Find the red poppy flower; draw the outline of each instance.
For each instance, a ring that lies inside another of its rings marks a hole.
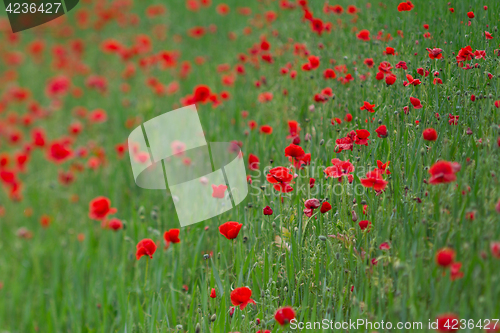
[[[435,129],[431,128],[428,128],[424,130],[422,134],[423,135],[423,139],[427,141],[436,141],[438,136],[438,135]]]
[[[234,239],[237,237],[242,226],[242,224],[237,222],[229,221],[219,226],[219,230],[222,235],[229,239],[229,240]]]
[[[330,203],[326,201],[324,201],[321,206],[320,212],[323,214],[331,210],[332,208],[332,207]]]
[[[420,100],[416,98],[412,97],[410,97],[410,102],[413,106],[415,109],[419,109],[423,107]]]
[[[331,124],[333,125],[337,124],[341,124],[342,120],[341,122],[341,119],[334,117],[336,118],[332,118],[331,120]]]
[[[137,247],[136,255],[136,259],[138,260],[144,255],[148,256],[152,259],[157,247],[155,243],[150,239],[143,239],[137,244],[136,249]]]
[[[324,172],[326,177],[338,178],[345,176],[349,176],[355,169],[353,165],[348,161],[350,160],[344,161],[339,160],[341,159],[335,158],[331,160],[331,161],[333,165],[324,169]]]
[[[472,50],[471,46],[466,46],[465,48],[461,48],[461,49],[456,57],[456,61],[461,65],[462,65],[462,62],[465,61],[472,60],[474,53]]]
[[[90,122],[95,123],[102,123],[106,121],[107,119],[107,114],[105,110],[101,109],[96,109],[89,113],[88,118]]]
[[[411,2],[412,1],[407,1],[405,2],[401,2],[398,6],[397,8],[399,12],[406,11],[410,11],[412,10],[414,6]]]
[[[273,130],[274,129],[270,126],[268,125],[264,125],[260,127],[260,132],[266,134],[272,134]]]
[[[454,262],[450,267],[450,279],[453,281],[461,278],[464,276],[463,272],[460,271],[462,266],[462,263],[458,262]]]
[[[195,102],[202,102],[202,103],[207,101],[211,94],[210,88],[208,86],[204,85],[199,85],[194,88],[194,98]]]
[[[299,159],[305,155],[305,153],[302,147],[299,146],[292,143],[287,147],[285,149],[285,155],[286,157],[290,157],[295,159]]]
[[[490,248],[492,255],[496,258],[500,259],[500,242],[491,242],[490,244]],[[499,203],[500,205],[500,200]]]
[[[209,296],[212,298],[216,298],[216,291],[214,287],[213,289],[212,287],[211,292]]]
[[[434,78],[433,83],[435,85],[439,84],[443,84],[443,82],[441,78]]]
[[[428,183],[433,184],[448,183],[452,182],[456,180],[456,174],[461,168],[460,164],[455,162],[439,161],[432,165],[428,171],[431,176]]]
[[[216,185],[212,184],[212,191],[213,189],[212,196],[214,198],[223,199],[225,195],[225,192],[227,188],[227,186],[222,184],[220,185]]]
[[[414,79],[411,75],[407,74],[406,77],[408,81],[404,81],[403,84],[405,86],[412,85],[416,86],[421,84],[421,81],[418,79]]]
[[[366,178],[364,178],[360,179],[361,184],[366,187],[371,188],[372,188],[376,191],[383,191],[387,185],[389,183],[382,178],[382,174],[380,170],[374,169],[376,170],[371,171],[366,174]]]
[[[392,85],[396,82],[397,78],[396,76],[392,74],[388,74],[385,78],[385,81],[387,85]]]
[[[277,310],[274,317],[277,322],[282,326],[287,324],[291,322],[295,317],[295,313],[292,307],[282,307]]]
[[[168,247],[170,243],[175,243],[173,244],[180,243],[179,235],[180,231],[179,229],[170,229],[164,233],[164,238],[166,245],[166,247]]]
[[[379,170],[381,173],[382,174],[387,174],[387,175],[391,174],[389,170],[388,171],[389,164],[390,166],[390,161],[388,161],[385,163],[383,163],[379,160],[377,160],[377,169],[375,170]]]
[[[485,35],[486,39],[493,39],[493,36],[487,31],[485,31]]]
[[[50,216],[46,215],[42,215],[40,219],[40,223],[42,227],[46,228],[50,225],[52,218]]]
[[[360,130],[356,130],[356,135],[354,139],[356,144],[360,145],[364,145],[367,146],[368,144],[369,139],[368,138],[370,135],[369,131],[368,131],[364,129],[358,129]]]
[[[252,292],[250,288],[246,287],[241,287],[233,290],[230,295],[231,303],[235,306],[239,306],[241,310],[245,309],[246,306],[250,303],[256,304],[254,300],[250,298],[252,294]]]
[[[460,324],[459,317],[456,315],[452,313],[446,313],[448,314],[443,314],[438,316],[436,320],[438,325],[437,330],[439,332],[449,332],[458,331]]]
[[[89,204],[89,217],[92,219],[97,220],[99,221],[104,219],[109,215],[111,215],[117,212],[117,208],[111,208],[111,201],[107,198],[103,196],[101,196],[92,200]]]
[[[299,135],[301,129],[297,121],[291,120],[288,121],[289,133],[291,134],[286,138],[293,138]]]
[[[115,231],[119,230],[123,228],[123,223],[117,218],[113,218],[107,223],[107,227],[108,225],[109,229],[111,229]]]
[[[304,204],[305,206],[304,212],[307,217],[311,217],[313,215],[314,209],[320,207],[321,203],[318,199],[312,198],[314,199],[310,199],[306,200]]]
[[[369,102],[365,101],[364,102],[363,106],[360,107],[360,110],[365,110],[371,113],[373,113],[376,111],[374,110],[375,104],[370,104]]]
[[[259,168],[260,161],[258,157],[256,155],[250,154],[249,153],[248,161],[249,165],[249,169],[252,170],[258,170]]]
[[[62,140],[60,140],[52,143],[48,149],[47,154],[47,158],[57,164],[62,163],[72,156],[73,152],[69,147],[68,149],[68,144]]]
[[[387,131],[387,127],[385,125],[381,125],[374,131],[376,132],[378,137],[381,138],[386,138],[388,135]]]
[[[356,134],[356,132],[352,131],[346,136],[347,137],[336,139],[335,153],[339,153],[343,150],[353,150],[353,145],[355,140]]]
[[[216,10],[219,15],[223,15],[223,16],[228,14],[230,10],[229,6],[226,4],[219,4],[218,6],[217,4]]]
[[[455,251],[451,249],[447,248],[443,248],[436,253],[436,255],[435,259],[437,264],[442,267],[447,267],[451,265],[454,261],[455,255]]]
[[[475,17],[474,13],[471,11],[467,13],[468,18],[471,19]]]
[[[379,249],[384,250],[389,250],[390,248],[390,247],[389,243],[385,242],[381,244],[380,243]]]
[[[368,30],[364,29],[358,33],[357,38],[364,41],[370,41],[370,32]]]
[[[459,115],[455,115],[449,114],[449,121],[448,119],[449,125],[457,125],[458,123]]]
[[[371,227],[371,222],[367,220],[363,220],[364,221],[360,221],[358,224],[361,230],[365,230],[370,231]]]
[[[406,70],[408,69],[407,66],[406,62],[402,61],[401,61],[397,63],[395,67],[398,69],[402,69]]]
[[[271,169],[267,175],[266,178],[271,184],[275,184],[274,187],[275,190],[286,193],[290,192],[294,189],[288,184],[293,180],[293,176],[287,168],[283,167],[276,167]]]
[[[390,47],[386,47],[386,49],[383,53],[386,55],[396,55],[395,50],[394,48]]]
[[[263,214],[266,215],[272,215],[273,213],[273,211],[271,207],[270,206],[266,206],[263,210]]]

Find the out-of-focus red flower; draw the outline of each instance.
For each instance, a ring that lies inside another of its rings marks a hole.
[[[438,251],[435,258],[437,264],[442,267],[448,267],[454,262],[455,256],[455,251],[451,249],[447,248],[443,248]]]
[[[388,183],[388,182],[383,179],[381,170],[376,169],[372,171],[371,171],[366,174],[366,178],[364,178],[360,179],[361,184],[366,187],[371,188],[372,188],[376,191],[380,191],[384,190]]]
[[[69,144],[63,140],[53,142],[48,148],[47,153],[47,158],[51,161],[58,164],[61,163],[65,162],[67,159],[71,157],[73,153],[71,149],[69,148]]]
[[[390,248],[390,247],[389,243],[385,242],[383,243],[381,243],[379,247],[379,249],[384,250],[389,250]]]
[[[264,125],[260,127],[260,132],[266,134],[272,134],[273,130],[274,129],[270,126],[268,125]]]
[[[455,162],[442,161],[438,161],[433,165],[431,167],[428,171],[431,176],[428,183],[433,184],[448,183],[452,182],[456,180],[456,173],[461,170],[461,166],[459,163]]]
[[[263,213],[265,215],[272,215],[273,213],[273,211],[271,207],[270,206],[266,206],[265,208],[264,206]]]
[[[323,214],[331,210],[332,208],[332,207],[330,203],[326,201],[324,201],[321,206],[320,212]]]
[[[357,38],[364,41],[370,41],[370,32],[368,30],[364,29],[357,34]]]
[[[136,249],[137,249],[136,254],[136,259],[138,260],[143,256],[149,256],[151,260],[152,259],[157,247],[153,240],[149,239],[143,239],[137,244]]]
[[[374,110],[375,104],[370,104],[369,102],[365,101],[364,102],[363,106],[360,107],[360,110],[365,110],[371,113],[373,113],[376,111]]]
[[[452,313],[448,313],[440,315],[436,318],[438,326],[436,331],[441,332],[449,332],[458,331],[460,324],[459,317],[456,315]]]
[[[291,322],[295,317],[295,312],[292,307],[282,307],[277,310],[274,316],[275,320],[282,326],[287,324]]]
[[[252,170],[257,170],[259,169],[259,165],[260,163],[259,159],[256,155],[250,154],[249,155],[248,159],[249,169]]]
[[[428,128],[423,131],[422,135],[424,139],[424,140],[429,141],[436,141],[438,136],[438,135],[435,129],[431,128]]]
[[[118,210],[115,208],[111,208],[111,201],[107,198],[103,196],[99,196],[92,200],[89,204],[89,216],[91,219],[100,221],[104,219],[109,215],[115,214]]]
[[[284,167],[275,167],[269,171],[266,177],[267,181],[274,185],[273,186],[275,190],[286,193],[290,192],[294,189],[289,185],[293,179],[293,175],[290,172],[290,170]]]
[[[495,258],[500,259],[500,242],[492,242],[491,241],[490,246],[491,253]],[[499,204],[500,206],[500,202],[499,200]]]
[[[111,229],[115,231],[119,230],[123,228],[123,223],[117,218],[113,218],[107,223],[107,227],[108,225],[109,229]]]
[[[240,287],[233,290],[230,295],[231,303],[235,306],[239,306],[241,310],[245,309],[246,306],[250,303],[256,304],[254,300],[250,298],[252,294],[252,292],[250,288],[246,287]]]
[[[358,224],[361,230],[365,230],[370,231],[372,225],[370,221],[366,220],[363,220],[358,223]]]
[[[163,236],[165,241],[166,247],[168,248],[170,243],[174,243],[175,244],[180,243],[179,234],[180,234],[180,230],[178,229],[171,229],[167,231],[166,230]]]
[[[401,2],[398,6],[397,8],[399,12],[406,11],[411,11],[414,7],[414,6],[411,1],[407,1],[405,2]]]
[[[415,109],[419,109],[423,107],[420,100],[416,98],[412,97],[410,97],[410,102],[413,106]]]
[[[225,191],[227,190],[227,186],[223,184],[219,185],[216,185],[212,184],[212,197],[214,198],[223,199],[225,196]]]
[[[242,224],[237,222],[231,221],[229,221],[219,226],[219,230],[221,234],[229,240],[234,239],[237,237],[242,226]]]
[[[385,125],[381,125],[374,131],[376,132],[378,137],[381,138],[387,138],[388,135],[387,128]]]

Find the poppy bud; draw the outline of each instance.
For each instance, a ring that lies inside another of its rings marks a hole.
[[[210,319],[211,322],[215,322],[217,318],[217,315],[215,314],[213,314]]]
[[[324,143],[324,139],[321,139],[320,144],[321,147]]]
[[[195,333],[200,333],[201,331],[201,327],[200,323],[197,323],[195,327]]]
[[[355,222],[359,219],[358,218],[356,212],[354,210],[351,212],[352,216],[352,221]]]
[[[327,239],[325,236],[321,235],[317,238],[319,238],[319,240],[324,241],[328,240]]]

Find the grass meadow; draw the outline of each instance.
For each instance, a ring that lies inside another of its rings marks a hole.
[[[388,1],[346,1],[196,0],[184,1],[82,0],[70,13],[46,24],[13,34],[5,13],[0,18],[0,333],[287,332],[448,332],[499,332],[500,311],[500,50],[500,2],[493,0],[413,0],[411,4]],[[135,185],[126,138],[134,128],[157,115],[195,103],[208,142],[236,142],[241,146],[249,184],[249,196],[234,209],[206,221],[181,228],[169,190],[147,190]],[[297,327],[299,323],[330,321],[334,324],[359,320],[392,323],[392,328],[359,326],[354,328]],[[218,228],[228,221],[241,223],[231,225],[233,240]],[[395,328],[398,323],[421,322],[423,327]],[[136,247],[145,238],[156,244]]]

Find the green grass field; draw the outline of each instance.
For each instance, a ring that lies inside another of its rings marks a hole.
[[[215,0],[170,1],[82,0],[69,14],[38,27],[13,34],[2,4],[0,51],[0,333],[219,332],[427,332],[500,332],[500,300],[500,52],[500,2],[493,0],[414,1],[411,11],[398,11],[399,2],[336,1],[225,1],[226,7]],[[208,142],[239,141],[251,184],[247,198],[236,208],[206,221],[181,228],[169,190],[146,190],[135,185],[128,152],[118,153],[116,145],[126,146],[129,133],[143,122],[161,114],[195,102]],[[361,320],[391,323],[393,328],[296,328],[298,322],[344,322]],[[266,179],[270,169],[282,166],[290,169],[292,192],[280,192]],[[117,211],[102,218],[89,217],[90,202],[103,195]],[[297,170],[284,152],[295,141],[311,159]],[[232,290],[247,286],[255,303],[240,309],[231,298]],[[136,259],[137,244],[143,239],[151,239],[158,245],[155,254]],[[218,227],[229,220],[243,224],[236,239],[223,237]],[[292,307],[297,321],[280,326],[278,308]],[[323,214],[319,207],[306,214],[310,198],[329,203],[333,209]],[[179,241],[165,249],[164,231],[180,228]],[[212,92],[206,101],[195,94],[202,84]],[[351,162],[354,169],[334,167],[334,158]],[[424,129],[433,128],[437,134],[435,141],[424,140]],[[422,328],[396,329],[398,323],[422,323]],[[249,154],[261,160],[257,170],[250,169]],[[113,217],[122,222],[115,231],[107,225]],[[440,60],[429,58],[435,48],[442,49]],[[373,113],[361,108],[365,101],[373,106]],[[272,207],[273,215],[263,215],[266,205]],[[291,129],[288,122],[297,121],[300,130]],[[264,124],[273,127],[270,134],[263,133]],[[381,172],[377,162],[391,163]],[[362,231],[363,220],[372,224]],[[362,129],[370,132],[365,142]],[[439,318],[439,326],[428,326]]]

